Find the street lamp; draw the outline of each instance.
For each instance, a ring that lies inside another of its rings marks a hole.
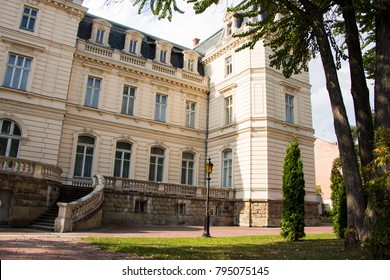
[[[207,182],[206,201],[206,211],[204,221],[204,228],[203,237],[211,237],[210,234],[209,230],[210,228],[210,221],[209,204],[209,200],[210,182],[211,178],[210,177],[211,172],[212,174],[213,169],[213,165],[211,161],[210,156],[209,158],[205,165],[205,170],[207,174],[207,178],[208,184]]]

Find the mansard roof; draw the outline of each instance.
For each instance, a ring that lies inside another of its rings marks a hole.
[[[125,41],[125,30],[134,30],[140,33],[145,36],[142,40],[141,53],[143,57],[151,60],[155,59],[156,53],[156,41],[165,40],[146,33],[108,20],[105,20],[112,24],[110,31],[108,42],[109,46],[113,49],[121,50],[124,49]],[[86,14],[86,15],[80,23],[77,36],[81,39],[85,40],[89,40],[91,38],[93,19],[99,19],[99,17],[90,14]],[[183,51],[189,49],[187,48],[171,42],[168,42],[173,45],[171,52],[171,62],[173,67],[178,68],[183,68],[184,64],[184,58]],[[203,66],[199,60],[198,67],[198,71],[200,75],[204,75]]]

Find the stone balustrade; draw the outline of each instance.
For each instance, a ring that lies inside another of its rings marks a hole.
[[[55,221],[55,232],[69,232],[73,230],[74,224],[84,219],[86,219],[100,209],[104,200],[104,188],[106,184],[106,181],[103,176],[99,175],[94,175],[92,186],[95,188],[92,192],[82,198],[70,203],[56,203],[59,207],[59,212],[58,216]],[[94,226],[99,226],[102,219],[99,219]]]
[[[137,57],[118,50],[92,44],[87,41],[79,40],[78,39],[77,48],[78,52],[83,52],[98,56],[104,59],[108,59],[117,62],[144,69],[145,70],[154,72],[160,74],[181,79],[197,84],[201,86],[208,86],[208,78],[200,75],[196,73],[192,73],[184,71],[173,67],[165,66],[155,62],[152,60],[141,57]]]
[[[23,176],[26,176],[38,179],[45,179],[54,181],[59,182],[61,177],[62,169],[56,166],[44,163],[17,158],[8,157],[0,156],[0,173],[4,173]]]
[[[160,182],[155,182],[138,180],[121,178],[111,177],[105,177],[106,181],[106,188],[115,190],[124,191],[130,191],[145,192],[167,194],[172,195],[193,197],[204,198],[206,195],[206,187],[200,186],[196,186],[175,184]],[[210,188],[210,197],[230,199],[234,199],[235,195],[235,189]]]

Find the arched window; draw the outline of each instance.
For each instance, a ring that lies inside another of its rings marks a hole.
[[[165,158],[165,150],[161,148],[157,147],[153,147],[151,150],[150,160],[149,177],[149,181],[155,181],[159,182],[163,181],[164,162]]]
[[[90,178],[92,174],[93,160],[95,144],[95,140],[93,137],[87,136],[79,136],[77,146],[75,163],[74,174],[75,177]]]
[[[20,128],[14,121],[6,119],[0,119],[0,155],[2,156],[13,157],[18,157],[19,150],[21,138],[21,130]]]
[[[194,177],[195,157],[193,153],[189,152],[183,152],[182,157],[182,161],[181,180],[181,184],[192,185],[194,184]]]
[[[130,171],[131,153],[132,145],[128,143],[124,142],[117,142],[116,147],[115,160],[114,173],[114,177],[129,178]]]
[[[223,151],[223,160],[222,165],[223,169],[222,186],[225,187],[232,187],[232,151],[231,149],[227,149]]]

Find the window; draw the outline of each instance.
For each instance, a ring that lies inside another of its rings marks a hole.
[[[192,185],[194,184],[194,167],[195,165],[194,154],[188,152],[184,152],[182,156],[182,163],[181,180],[181,184]]]
[[[116,147],[115,160],[114,173],[114,177],[129,178],[130,168],[131,151],[132,145],[128,143],[124,142],[117,142]]]
[[[101,79],[93,77],[88,77],[87,88],[86,90],[85,101],[84,105],[88,107],[97,108],[98,106],[99,97],[100,93],[101,85]]]
[[[8,59],[7,65],[4,82],[4,86],[16,89],[22,90],[26,90],[27,88],[29,77],[31,70],[32,62],[32,58],[27,57],[20,55],[10,53]]]
[[[180,216],[185,215],[186,211],[186,207],[185,203],[180,203],[176,204],[176,215]]]
[[[228,149],[223,152],[223,162],[222,167],[223,165],[223,171],[222,186],[225,187],[232,187],[232,150],[230,149]]]
[[[225,61],[225,70],[226,76],[232,74],[232,57],[230,56],[226,58]]]
[[[105,30],[98,29],[96,34],[96,38],[95,42],[101,44],[103,44],[104,40],[104,38]]]
[[[124,114],[128,115],[133,116],[134,112],[134,105],[136,88],[134,87],[129,86],[125,85],[123,89],[122,106],[121,113]]]
[[[194,70],[195,60],[190,59],[189,61],[188,59],[188,67],[187,65],[188,71],[194,72]]]
[[[165,63],[167,63],[167,50],[161,50],[160,53],[160,62]]]
[[[14,122],[10,120],[2,119],[0,119],[0,154],[1,156],[12,157],[18,157],[19,148],[21,139],[21,130],[19,126]]]
[[[135,203],[135,213],[146,213],[147,201],[145,200],[136,200]]]
[[[74,171],[74,176],[77,177],[90,178],[92,174],[93,157],[94,155],[95,140],[93,137],[87,136],[79,136],[78,139],[76,154],[75,166]]]
[[[161,148],[153,147],[151,150],[150,162],[149,175],[149,181],[155,181],[159,182],[163,181],[164,160],[165,158],[164,153],[165,155],[165,150]]]
[[[23,29],[30,31],[34,31],[35,24],[37,19],[38,10],[27,6],[24,6],[23,12],[22,15],[22,19],[20,24],[20,28]]]
[[[230,23],[226,25],[226,35],[229,36],[232,34],[232,23]]]
[[[137,41],[133,40],[130,40],[129,52],[135,54],[136,54],[137,50]]]
[[[196,102],[188,101],[186,101],[186,126],[190,128],[195,128],[196,110]]]
[[[233,121],[233,100],[232,96],[231,96],[224,98],[225,114],[225,125],[228,125],[232,123]]]
[[[294,97],[290,95],[286,94],[285,97],[285,106],[286,122],[293,123],[294,123]]]
[[[167,102],[168,96],[157,93],[156,95],[155,114],[155,120],[157,121],[166,122],[166,116]]]

